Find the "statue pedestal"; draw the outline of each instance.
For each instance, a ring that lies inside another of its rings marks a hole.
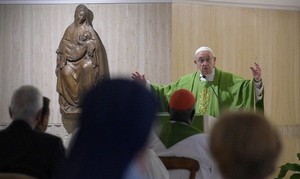
[[[78,127],[80,112],[68,113],[66,112],[62,109],[60,109],[60,112],[62,116],[62,122],[64,127],[68,133],[69,134],[73,132],[76,127]]]

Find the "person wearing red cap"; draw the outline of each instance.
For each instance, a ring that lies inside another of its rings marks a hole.
[[[190,125],[192,122],[195,112],[195,98],[191,92],[185,89],[181,89],[179,90],[174,92],[170,99],[169,108],[170,118],[170,122],[164,123],[162,127],[161,132],[159,137],[166,147],[168,148],[180,141],[190,136],[201,133],[203,132],[195,128]]]
[[[196,50],[195,54],[194,63],[197,68],[197,71],[183,76],[173,83],[165,85],[155,84],[150,84],[150,82],[146,80],[145,74],[141,74],[137,72],[132,73],[132,79],[140,82],[149,88],[158,96],[161,102],[161,111],[167,112],[168,103],[171,94],[175,91],[182,88],[188,89],[194,94],[196,101],[195,110],[197,114],[209,115],[215,117],[219,116],[222,111],[226,109],[242,109],[251,110],[253,109],[263,111],[264,106],[263,99],[263,85],[260,66],[256,63],[254,67],[250,67],[252,73],[253,79],[249,80],[246,80],[234,74],[222,71],[215,67],[216,63],[216,57],[210,47],[202,46]]]
[[[189,91],[185,89],[179,89],[173,93],[170,99],[169,106],[170,120],[164,123],[158,136],[153,135],[151,141],[153,147],[155,152],[160,156],[174,156],[187,157],[195,159],[199,162],[200,168],[196,174],[196,179],[216,179],[220,178],[220,175],[214,164],[209,152],[208,147],[208,135],[203,133],[199,130],[191,126],[192,121],[194,117],[195,111],[195,105],[196,101],[194,95]],[[184,171],[169,170],[169,174],[171,179],[187,178],[187,173]]]

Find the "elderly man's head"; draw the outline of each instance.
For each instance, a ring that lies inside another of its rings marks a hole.
[[[11,103],[9,109],[10,114],[12,119],[20,119],[24,120],[34,127],[37,123],[40,118],[40,114],[43,104],[43,97],[40,92],[36,87],[31,86],[27,85],[29,86],[23,86],[16,90],[13,95],[11,101]]]
[[[203,46],[199,48],[198,48],[195,53],[195,57],[194,62],[198,69],[201,73],[203,75],[207,75],[211,74],[215,65],[216,58],[212,50],[208,47]]]

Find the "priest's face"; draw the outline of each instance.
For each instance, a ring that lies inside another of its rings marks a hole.
[[[198,69],[201,73],[203,75],[207,75],[211,74],[215,65],[216,58],[215,58],[211,52],[207,51],[200,51],[195,55],[195,59],[194,62]]]

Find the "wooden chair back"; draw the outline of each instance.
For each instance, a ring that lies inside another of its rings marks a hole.
[[[189,170],[190,174],[190,175],[189,179],[195,179],[196,177],[196,172],[199,170],[200,166],[198,161],[194,159],[185,157],[167,156],[159,156],[162,162],[168,170],[180,169],[184,169]]]

